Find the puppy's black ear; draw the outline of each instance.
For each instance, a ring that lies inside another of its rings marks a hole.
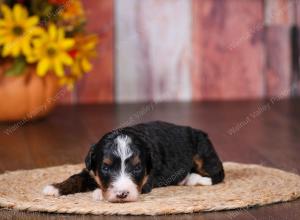
[[[146,152],[146,171],[148,175],[152,169],[152,158],[151,153],[149,149],[147,149]]]
[[[96,144],[95,144],[93,145],[92,145],[85,159],[85,164],[88,171],[89,169],[89,171],[93,169],[95,165],[95,152]]]
[[[146,171],[147,175],[149,174],[152,169],[152,149],[153,149],[150,144],[149,140],[147,140],[147,137],[143,136],[139,136],[138,138],[134,139],[134,144],[140,147],[141,151],[142,151],[143,159],[145,162]]]

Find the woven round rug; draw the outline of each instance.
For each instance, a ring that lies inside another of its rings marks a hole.
[[[211,186],[172,186],[160,188],[155,188],[151,193],[141,195],[138,201],[129,203],[111,203],[103,201],[93,201],[91,193],[80,193],[56,198],[42,195],[41,192],[44,186],[50,183],[61,181],[82,170],[83,165],[66,165],[49,168],[8,172],[0,175],[0,207],[10,208],[8,209],[60,213],[93,214],[98,215],[102,214],[107,215],[153,215],[172,214],[233,209],[264,205],[274,203],[294,200],[300,197],[300,176],[276,169],[255,165],[251,165],[229,162],[225,162],[224,165],[226,177],[223,183]]]

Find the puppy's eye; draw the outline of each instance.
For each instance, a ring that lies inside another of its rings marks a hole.
[[[108,172],[110,168],[109,165],[105,164],[103,164],[102,167],[102,172],[107,173]]]
[[[134,167],[133,172],[137,173],[141,172],[142,168],[141,164],[138,164]]]

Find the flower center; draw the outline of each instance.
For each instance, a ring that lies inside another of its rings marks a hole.
[[[49,49],[48,47],[47,53],[49,57],[52,57],[56,55],[57,51],[55,48],[51,47]]]
[[[12,30],[12,31],[15,36],[19,36],[18,37],[23,35],[24,31],[24,29],[20,26],[14,26]]]

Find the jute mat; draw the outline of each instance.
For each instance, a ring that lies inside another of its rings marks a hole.
[[[268,204],[293,200],[300,197],[300,176],[276,169],[263,167],[258,165],[249,165],[230,162],[224,163],[226,177],[224,183],[219,184],[212,186],[173,186],[155,189],[149,194],[141,195],[138,202],[124,203],[112,203],[92,200],[91,193],[80,193],[57,198],[45,196],[41,193],[43,187],[49,183],[61,181],[82,169],[83,165],[67,165],[42,169],[8,172],[4,174],[0,175],[0,207],[10,208],[16,210],[39,211],[43,212],[66,213],[105,215],[156,215],[186,213],[234,209],[255,206],[260,206]]]

